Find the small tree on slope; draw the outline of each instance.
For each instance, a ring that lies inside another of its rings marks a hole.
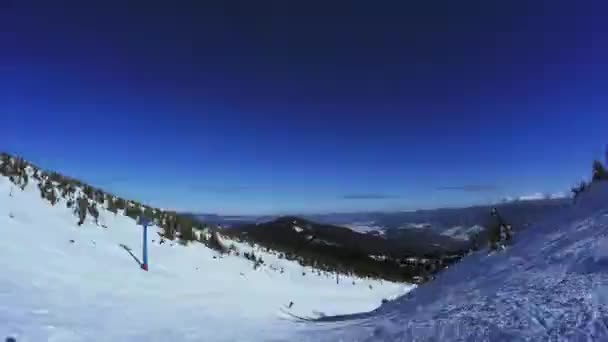
[[[596,160],[593,163],[593,172],[592,179],[594,182],[597,181],[608,181],[608,173],[600,161]]]
[[[77,210],[78,210],[79,219],[78,226],[80,226],[83,224],[86,217],[87,212],[88,208],[88,202],[86,198],[85,197],[81,197],[78,201],[78,206]]]

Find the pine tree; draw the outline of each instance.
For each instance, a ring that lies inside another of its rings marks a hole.
[[[97,208],[96,207],[95,203],[94,203],[88,206],[88,213],[95,219],[96,225],[98,222],[99,212]]]
[[[95,193],[95,201],[101,205],[103,205],[104,204],[105,196],[102,190],[96,190]]]
[[[143,216],[146,220],[151,222],[160,217],[158,211],[155,213],[153,209],[150,207],[146,206],[144,207]]]
[[[78,201],[78,206],[77,211],[78,209],[79,220],[78,225],[81,226],[84,222],[88,209],[88,202],[86,198],[84,197],[80,197]]]
[[[128,203],[125,210],[125,215],[135,220],[138,220],[142,213],[140,207],[139,207],[136,205],[130,205],[130,203]]]
[[[92,199],[94,199],[94,192],[93,188],[87,185],[84,185],[83,189],[83,193],[85,194],[87,198]]]
[[[163,229],[164,231],[163,235],[166,239],[173,240],[174,240],[175,236],[176,228],[176,224],[175,217],[169,214],[168,214],[163,225]]]
[[[117,214],[117,209],[115,201],[113,197],[113,196],[106,194],[105,197],[105,201],[107,210],[115,214]]]
[[[601,162],[597,160],[596,159],[593,163],[593,173],[592,180],[595,181],[601,181],[608,180],[608,173]]]
[[[121,198],[117,198],[115,201],[115,203],[116,209],[121,210],[127,209],[126,208],[126,202],[125,200]]]
[[[45,189],[46,195],[47,200],[53,205],[55,205],[58,201],[59,200],[56,194],[55,188],[51,185],[53,184],[47,182],[47,188]]]
[[[22,182],[21,189],[24,191],[29,182],[29,178],[27,174],[27,173],[24,172],[22,178]]]
[[[195,240],[195,236],[191,226],[182,223],[182,224],[179,225],[180,236],[180,240],[181,240],[185,243],[190,242]]]

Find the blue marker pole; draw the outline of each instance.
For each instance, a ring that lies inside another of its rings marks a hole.
[[[143,225],[143,262],[141,266],[142,270],[148,271],[148,265],[147,246],[147,230],[148,222],[144,220]]]

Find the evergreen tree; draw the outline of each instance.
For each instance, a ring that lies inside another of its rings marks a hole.
[[[88,213],[95,219],[96,225],[98,222],[99,212],[94,202],[88,206]]]
[[[157,210],[155,214],[155,210],[150,207],[146,206],[145,205],[143,213],[143,217],[148,221],[152,222],[156,219],[160,218],[159,212]]]
[[[142,213],[140,207],[139,207],[136,205],[131,205],[131,203],[128,203],[125,210],[125,215],[135,220],[138,220]]]
[[[88,202],[86,198],[81,196],[78,200],[78,206],[77,211],[78,209],[79,220],[78,225],[81,226],[84,222],[88,209]]]
[[[125,210],[126,208],[126,202],[125,200],[121,198],[117,198],[115,201],[115,205],[117,210]]]
[[[83,192],[87,198],[92,199],[94,199],[94,192],[93,188],[87,185],[84,185],[83,190]]]
[[[593,173],[592,180],[595,181],[603,181],[608,180],[608,173],[601,162],[597,160],[596,159],[593,163]]]
[[[183,223],[179,225],[180,236],[180,240],[181,240],[185,243],[190,242],[195,240],[195,236],[192,227]]]
[[[55,205],[58,201],[59,200],[57,196],[55,188],[49,183],[47,181],[47,189],[45,190],[46,194],[46,197],[52,205]]]
[[[166,239],[173,240],[174,240],[176,231],[176,221],[175,217],[169,214],[168,214],[165,220],[163,227],[164,232],[163,235]]]
[[[101,205],[103,205],[104,204],[105,196],[103,192],[104,191],[98,190],[95,191],[95,201]]]
[[[24,188],[28,185],[29,181],[29,176],[24,172],[22,176],[22,182],[21,189],[24,190],[26,189]]]
[[[116,203],[113,197],[114,196],[108,195],[106,193],[105,199],[107,210],[115,214],[117,214],[117,208]]]

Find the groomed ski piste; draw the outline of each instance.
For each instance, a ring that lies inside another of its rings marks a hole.
[[[487,341],[608,341],[608,186],[607,182],[597,182],[573,204],[565,204],[561,213],[550,215],[523,231],[516,231],[511,245],[505,250],[489,255],[487,249],[476,252],[441,273],[431,282],[420,286],[399,299],[392,301],[369,313],[324,318],[314,323],[305,323],[307,330],[293,339],[300,341]]]
[[[335,275],[318,272],[244,243],[226,240],[226,245],[234,244],[241,253],[254,250],[266,263],[255,270],[252,262],[236,255],[222,255],[198,242],[183,246],[171,241],[160,245],[156,227],[149,227],[149,272],[141,271],[142,229],[132,218],[100,209],[98,225],[88,216],[82,227],[77,225],[77,219],[61,198],[54,206],[42,198],[34,178],[23,191],[0,175],[0,341],[11,336],[19,342],[63,341],[294,341],[302,330],[309,330],[299,321],[326,316],[369,311],[378,307],[384,299],[394,299],[410,290],[415,286],[370,279],[363,279],[341,275],[337,285]]]

